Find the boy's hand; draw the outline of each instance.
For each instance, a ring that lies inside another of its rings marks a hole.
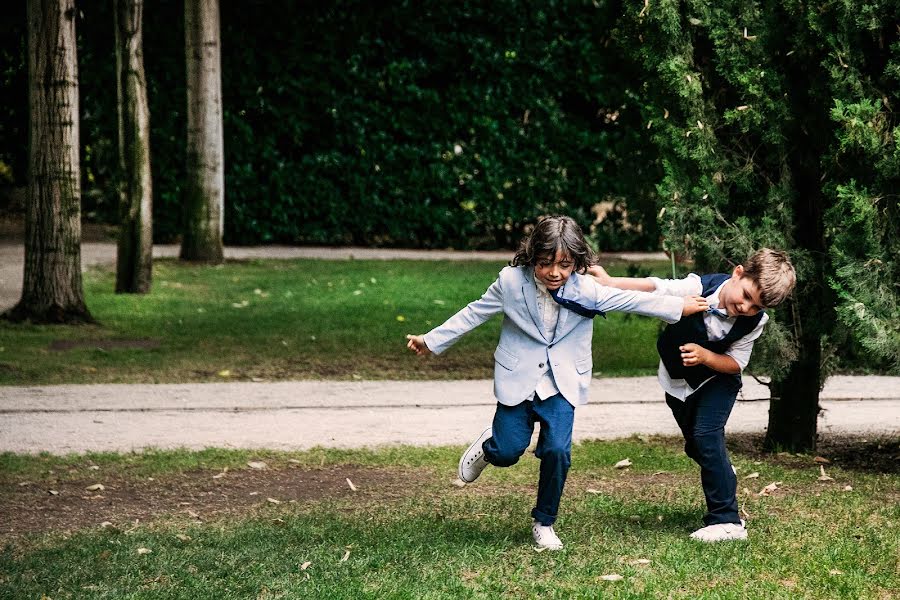
[[[686,317],[697,313],[704,312],[709,308],[707,299],[701,296],[688,296],[684,298],[684,305],[682,313],[682,317]]]
[[[679,347],[681,353],[683,365],[687,367],[700,365],[706,363],[710,357],[711,351],[703,347],[693,343],[689,343]]]
[[[600,284],[606,286],[612,286],[612,278],[602,266],[598,265],[591,265],[587,270],[587,274],[591,276]]]
[[[424,337],[420,335],[415,335],[407,334],[406,339],[408,340],[407,347],[419,356],[424,356],[432,353],[431,351],[427,346],[424,340]]]

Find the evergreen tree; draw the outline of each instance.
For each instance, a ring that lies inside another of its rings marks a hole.
[[[815,448],[819,392],[843,340],[854,338],[874,356],[886,357],[892,370],[900,369],[900,337],[898,192],[900,185],[900,129],[895,111],[900,103],[900,0],[837,1],[821,5],[794,0],[708,3],[696,0],[625,2],[616,38],[643,66],[644,80],[638,95],[647,129],[662,157],[660,224],[670,249],[692,255],[700,271],[725,270],[763,245],[788,250],[798,270],[798,285],[791,301],[775,310],[754,362],[770,373],[772,398],[766,445],[800,451]]]

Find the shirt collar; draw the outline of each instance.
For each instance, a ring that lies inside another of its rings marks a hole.
[[[722,288],[727,283],[727,279],[714,291],[709,295],[707,297],[708,306],[713,309],[721,310],[724,315],[725,311],[720,308],[719,295]],[[728,316],[726,313],[726,318],[732,318],[734,317]]]

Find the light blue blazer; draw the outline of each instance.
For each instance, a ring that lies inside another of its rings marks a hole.
[[[531,398],[548,362],[559,392],[574,406],[587,404],[593,365],[591,346],[593,330],[592,320],[561,307],[555,333],[551,339],[545,339],[538,309],[533,267],[506,267],[480,299],[472,302],[423,337],[428,348],[436,354],[441,354],[465,334],[500,312],[504,315],[499,343],[494,355],[494,394],[501,404],[513,406]],[[576,299],[583,306],[604,312],[619,311],[660,318],[670,323],[679,321],[683,307],[683,298],[616,289],[599,285],[593,278],[573,273],[559,293],[562,298]]]

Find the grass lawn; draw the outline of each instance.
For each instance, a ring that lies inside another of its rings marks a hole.
[[[236,380],[337,379],[452,379],[491,378],[493,370],[493,353],[499,334],[499,316],[475,330],[442,356],[421,360],[405,349],[405,334],[427,332],[484,292],[505,264],[484,262],[275,260],[232,262],[213,268],[162,260],[155,262],[153,291],[148,295],[115,295],[113,268],[95,269],[84,274],[87,305],[100,325],[71,327],[0,324],[0,386],[71,383],[150,383]],[[657,361],[654,344],[661,321],[616,313],[595,322],[594,371],[603,376],[624,376],[655,373]],[[643,266],[664,276],[668,265],[658,263]],[[625,264],[610,264],[612,274],[626,274]]]
[[[530,454],[510,469],[488,469],[477,483],[461,489],[451,484],[460,448],[398,448],[369,451],[314,450],[300,453],[209,450],[90,455],[68,457],[0,455],[0,540],[0,598],[416,598],[820,598],[889,599],[900,593],[900,475],[896,468],[897,442],[819,449],[832,461],[824,467],[832,480],[820,481],[819,464],[809,455],[759,455],[751,437],[733,439],[732,456],[739,478],[740,502],[749,522],[750,542],[704,545],[687,539],[703,513],[697,470],[672,439],[632,439],[577,444],[557,529],[567,547],[559,552],[536,552],[531,545],[528,514],[533,501],[538,462]],[[619,471],[612,465],[629,457],[634,466]],[[248,469],[247,461],[266,461],[265,470]],[[769,496],[758,493],[773,481],[779,484]],[[93,483],[104,483],[104,490],[85,490]]]

